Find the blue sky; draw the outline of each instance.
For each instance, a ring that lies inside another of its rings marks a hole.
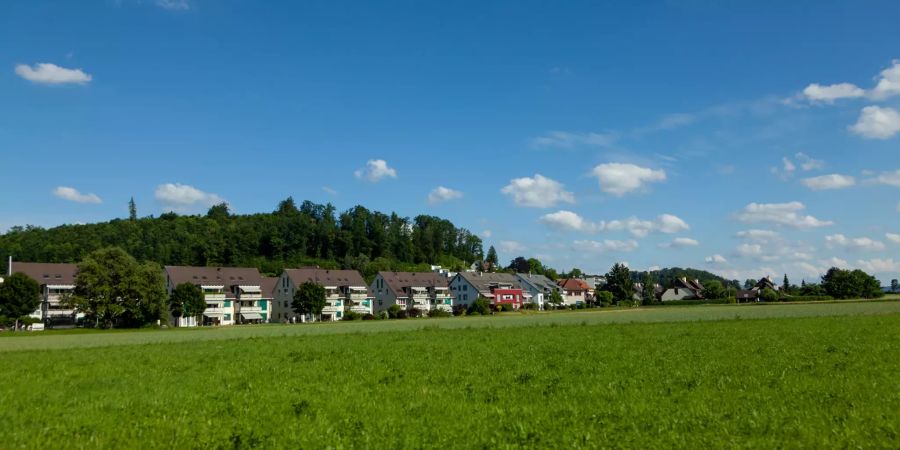
[[[408,215],[435,214],[477,232],[507,260],[519,255],[536,256],[553,267],[604,273],[614,261],[627,261],[632,268],[692,266],[740,279],[770,275],[812,280],[831,265],[864,268],[886,281],[900,276],[900,9],[898,2],[715,2],[699,1],[625,2],[270,2],[213,0],[0,2],[0,182],[0,231],[14,225],[94,222],[127,215],[127,200],[133,195],[143,216],[170,210],[194,214],[223,199],[238,213],[269,211],[287,195],[348,208],[356,205]]]

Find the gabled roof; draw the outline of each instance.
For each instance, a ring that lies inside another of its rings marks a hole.
[[[563,278],[565,279],[560,279],[557,283],[560,287],[567,291],[572,291],[576,292],[581,291],[588,291],[595,288],[588,285],[584,280],[572,278]]]
[[[518,278],[512,274],[502,273],[463,272],[460,272],[457,276],[465,280],[470,284],[478,291],[484,293],[488,293],[499,284],[511,285],[513,289],[520,289],[522,288]]]
[[[554,291],[554,290],[558,291],[560,288],[555,282],[544,275],[528,274],[520,273],[515,276],[523,283],[531,286],[540,291],[547,292]]]
[[[227,296],[230,296],[232,287],[237,286],[243,286],[262,287],[262,277],[257,268],[213,267],[185,266],[165,266],[164,270],[172,286],[176,286],[183,283],[190,283],[199,286],[223,286]]]
[[[674,288],[679,288],[688,289],[697,292],[702,291],[703,287],[701,283],[697,279],[691,280],[683,277],[676,279]]]
[[[383,271],[378,273],[384,280],[388,287],[393,292],[395,296],[402,297],[408,295],[409,288],[414,287],[434,288],[439,287],[447,288],[449,285],[449,279],[435,272],[391,272]]]
[[[77,264],[53,263],[42,263],[20,262],[13,261],[11,273],[22,273],[33,279],[41,285],[74,285],[75,277],[77,270]]]
[[[323,286],[348,287],[367,287],[367,285],[359,272],[355,270],[337,270],[323,269],[316,267],[304,267],[296,269],[285,269],[285,273],[292,281],[296,285],[310,281]]]
[[[262,282],[261,289],[263,298],[275,298],[275,290],[277,287],[279,279],[278,277],[262,277]]]

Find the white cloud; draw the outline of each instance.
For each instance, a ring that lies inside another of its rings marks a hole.
[[[574,242],[574,248],[576,251],[581,250],[585,250],[596,253],[617,252],[630,252],[636,250],[640,245],[634,240],[629,240],[625,241],[619,240],[605,240],[601,241],[585,240],[579,240]]]
[[[867,237],[849,238],[842,234],[834,234],[834,235],[825,236],[826,244],[830,248],[841,247],[859,250],[876,251],[881,251],[885,249],[885,244]]]
[[[670,214],[663,214],[657,217],[657,228],[660,232],[670,234],[686,231],[690,229],[689,225],[684,221],[678,217]]]
[[[428,203],[433,204],[458,199],[463,197],[463,193],[460,191],[448,188],[442,186],[438,186],[438,187],[432,190],[428,195]]]
[[[795,158],[800,161],[801,167],[803,171],[808,171],[820,169],[824,168],[824,161],[820,160],[814,159],[802,152],[795,153]]]
[[[723,263],[727,263],[727,259],[723,256],[719,254],[713,254],[715,255],[708,256],[704,259],[708,263],[716,263],[720,264]]]
[[[322,189],[325,192],[331,195],[337,195],[338,193],[336,190],[328,186],[322,186],[321,190]]]
[[[186,0],[156,0],[155,4],[160,7],[165,9],[172,10],[178,10],[182,11],[190,9],[190,3]]]
[[[736,235],[737,237],[753,241],[767,241],[779,237],[778,233],[772,230],[752,229],[748,230],[739,231]]]
[[[546,147],[571,148],[581,145],[606,147],[612,145],[615,141],[615,136],[612,134],[586,133],[575,133],[560,131],[551,131],[544,136],[533,138],[530,143],[536,147]]]
[[[736,214],[736,219],[743,222],[752,223],[771,223],[801,229],[817,228],[830,225],[834,222],[820,220],[810,215],[802,215],[799,213],[805,209],[805,204],[795,201],[787,203],[774,203],[768,204],[750,203],[743,210]]]
[[[746,244],[741,244],[736,247],[736,251],[740,256],[749,257],[754,257],[761,256],[763,253],[762,246],[759,244],[748,244],[744,243]]]
[[[890,172],[884,172],[880,174],[876,177],[865,180],[870,183],[880,184],[887,185],[895,187],[900,187],[900,169]]]
[[[892,233],[885,233],[885,237],[890,241],[893,243],[900,244],[900,234]]]
[[[900,261],[896,261],[892,258],[883,259],[875,258],[874,259],[864,260],[857,260],[857,264],[861,270],[871,273],[895,273],[900,272]]]
[[[863,108],[855,125],[850,126],[849,130],[865,138],[872,139],[887,139],[900,132],[900,113],[896,110],[888,107],[870,106]]]
[[[814,190],[821,190],[842,189],[850,187],[856,184],[855,178],[851,176],[838,174],[830,174],[821,176],[806,178],[801,181],[807,188]]]
[[[803,95],[811,102],[834,103],[835,100],[846,98],[857,98],[865,96],[865,91],[851,83],[843,83],[828,85],[822,85],[814,83],[807,86],[803,91]]]
[[[554,180],[545,177],[539,174],[535,174],[533,178],[525,177],[513,179],[508,185],[501,189],[501,192],[511,197],[516,205],[527,207],[536,207],[541,208],[552,207],[560,203],[575,203],[575,198],[573,193],[564,190],[564,186],[560,183]]]
[[[561,210],[553,213],[546,214],[539,218],[539,222],[553,229],[560,231],[572,231],[593,232],[598,230],[598,224],[592,222],[585,219],[576,213],[565,210]]]
[[[57,197],[66,200],[79,203],[91,203],[98,204],[102,202],[101,198],[95,194],[91,193],[83,194],[76,189],[71,187],[59,186],[52,193]]]
[[[894,95],[900,94],[900,60],[893,60],[891,66],[880,73],[880,77],[876,86],[870,93],[871,97],[877,100],[884,99]]]
[[[39,63],[32,66],[21,64],[15,66],[15,73],[21,77],[34,83],[45,84],[86,84],[92,80],[92,76],[79,69],[69,69],[61,67],[51,63]]]
[[[505,241],[500,241],[497,247],[501,252],[508,253],[514,253],[526,251],[526,247],[522,244],[516,241],[508,240],[503,240]]]
[[[493,235],[492,230],[488,229],[484,229],[480,234],[481,237],[484,238],[489,238]]]
[[[161,203],[166,210],[181,211],[185,211],[193,207],[208,207],[225,202],[224,200],[216,194],[204,192],[192,186],[178,183],[167,183],[158,186],[155,192],[155,199]]]
[[[666,243],[662,243],[658,245],[661,248],[679,248],[690,247],[699,245],[699,241],[691,238],[681,237],[677,237],[671,242]]]
[[[382,159],[376,159],[372,160],[367,160],[366,167],[355,170],[354,174],[357,179],[364,179],[373,183],[378,182],[385,178],[397,178],[397,173],[395,169],[388,166],[387,162]]]
[[[618,196],[622,196],[626,194],[640,189],[649,183],[656,182],[661,182],[666,180],[666,173],[662,170],[656,170],[631,164],[619,163],[609,163],[596,166],[593,170],[593,175],[597,177],[602,191]]]

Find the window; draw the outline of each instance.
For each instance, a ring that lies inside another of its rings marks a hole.
[[[230,307],[231,305],[231,301],[229,300],[225,300],[224,305],[224,307]]]
[[[378,299],[378,305],[381,306],[383,305],[383,301],[382,299]]]
[[[468,295],[466,294],[464,295],[463,296],[463,300],[467,302],[468,300]]]
[[[468,285],[464,285],[462,286],[464,291],[465,291],[469,290],[467,289]]]
[[[337,311],[336,313],[336,317],[339,318],[343,317],[342,316],[342,312],[341,311]]]
[[[262,300],[258,302],[260,307],[262,311],[266,311],[267,309],[267,302],[263,300]]]
[[[232,320],[231,319],[231,314],[224,314],[224,316],[223,320],[228,321]]]

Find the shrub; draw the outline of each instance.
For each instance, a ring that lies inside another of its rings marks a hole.
[[[765,288],[760,294],[760,299],[767,302],[773,302],[778,300],[778,293],[773,290],[769,288]]]
[[[509,304],[503,304],[501,305],[500,306],[500,311],[505,312],[509,312],[514,311],[514,309],[513,305]]]
[[[376,316],[372,314],[368,313],[362,316],[362,320],[376,320]]]
[[[467,314],[469,315],[473,315],[476,313],[479,315],[486,315],[491,313],[491,306],[487,299],[482,298],[478,298],[468,307]]]
[[[398,319],[404,319],[408,318],[408,314],[407,311],[403,310],[401,310],[396,314],[395,318]]]
[[[599,304],[604,307],[607,307],[611,305],[613,301],[613,294],[608,291],[600,291],[596,293],[596,299]]]
[[[387,312],[389,318],[398,318],[399,314],[404,310],[398,305],[395,304],[390,306],[386,312]]]
[[[462,316],[466,315],[467,309],[464,305],[453,305],[452,310],[452,314],[455,316]]]
[[[523,308],[525,310],[532,310],[537,309],[537,304],[528,302],[530,303],[524,303]]]
[[[343,316],[342,320],[348,321],[361,320],[364,316],[360,313],[359,313],[352,311],[346,311]]]
[[[407,312],[408,317],[413,318],[418,318],[424,316],[423,311],[417,308],[413,308]]]
[[[446,317],[450,317],[452,316],[451,312],[448,311],[443,309],[438,308],[432,310],[428,312],[428,317],[435,318]]]

